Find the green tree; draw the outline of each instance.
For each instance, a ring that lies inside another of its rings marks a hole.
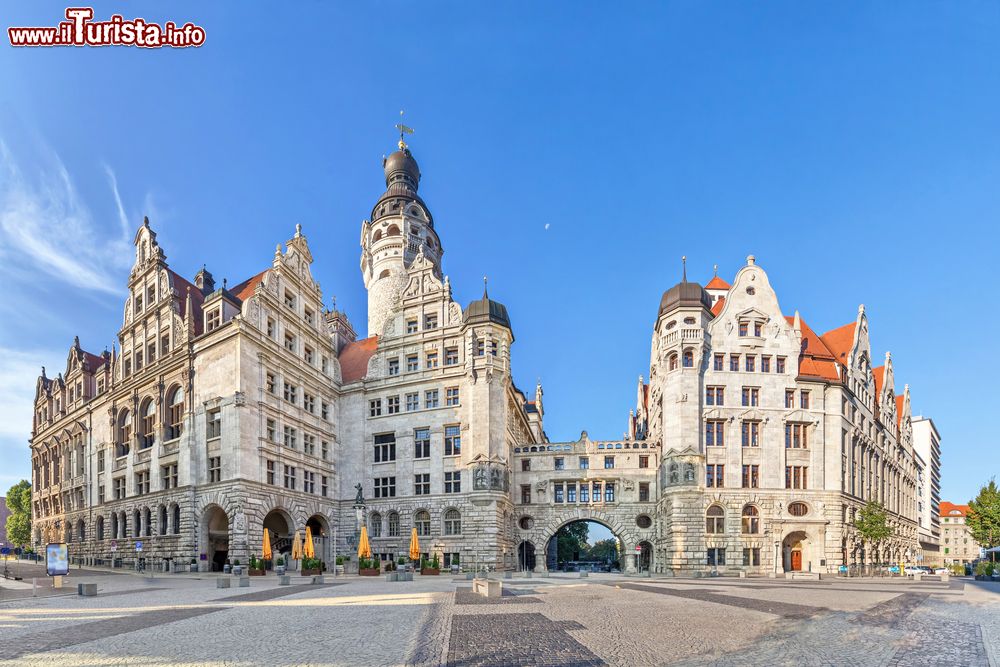
[[[1000,491],[997,487],[995,480],[991,479],[989,483],[981,488],[976,498],[969,503],[970,509],[966,518],[966,524],[971,535],[980,546],[989,549],[1000,545]],[[994,552],[991,559],[996,560]]]
[[[9,489],[6,496],[6,504],[11,513],[7,520],[6,527],[7,538],[13,545],[22,546],[30,544],[31,536],[31,484],[26,480],[22,480]]]
[[[587,549],[587,559],[608,562],[613,562],[619,560],[618,547],[618,541],[612,538],[598,541]]]
[[[589,525],[584,521],[578,521],[567,525],[559,530],[556,537],[557,541],[557,558],[558,562],[563,562],[576,560],[581,557],[587,546],[587,540],[589,533]]]
[[[858,534],[866,546],[876,547],[882,542],[890,537],[893,533],[891,526],[888,524],[886,511],[879,502],[870,501],[860,510],[855,518],[853,525]],[[867,548],[865,553],[872,553]]]

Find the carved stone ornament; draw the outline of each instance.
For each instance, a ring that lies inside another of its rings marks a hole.
[[[234,533],[241,534],[245,534],[247,529],[247,520],[245,515],[242,510],[237,510],[233,521]]]

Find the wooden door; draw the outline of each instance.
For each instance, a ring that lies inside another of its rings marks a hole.
[[[802,567],[802,554],[800,550],[793,550],[791,553],[791,571],[801,571]]]

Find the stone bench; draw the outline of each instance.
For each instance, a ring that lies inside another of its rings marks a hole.
[[[785,577],[789,580],[820,580],[821,576],[819,572],[791,571],[786,573]]]
[[[238,577],[238,587],[250,587],[250,577],[247,575],[243,575]]]
[[[97,587],[96,583],[80,583],[77,588],[79,596],[97,596]]]
[[[278,586],[286,586],[290,585],[291,578],[290,575],[280,575],[278,578]]]
[[[325,584],[325,575],[312,575],[311,578],[310,584],[318,585]]]
[[[589,573],[586,571],[581,571],[577,574],[580,578],[584,578],[589,577]]]
[[[231,588],[231,579],[227,577],[220,577],[216,579],[216,587],[220,589],[225,588]]]
[[[502,597],[502,580],[485,579],[474,579],[472,589],[474,593],[489,598]]]

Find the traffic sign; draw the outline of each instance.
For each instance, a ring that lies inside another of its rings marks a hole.
[[[111,550],[112,552],[116,552],[118,548],[118,546],[117,541],[112,541],[111,544]]]
[[[638,545],[635,548],[636,553],[641,553],[642,549],[642,547]]]
[[[141,541],[136,541],[135,546],[135,550],[140,553],[143,549],[143,542]]]

